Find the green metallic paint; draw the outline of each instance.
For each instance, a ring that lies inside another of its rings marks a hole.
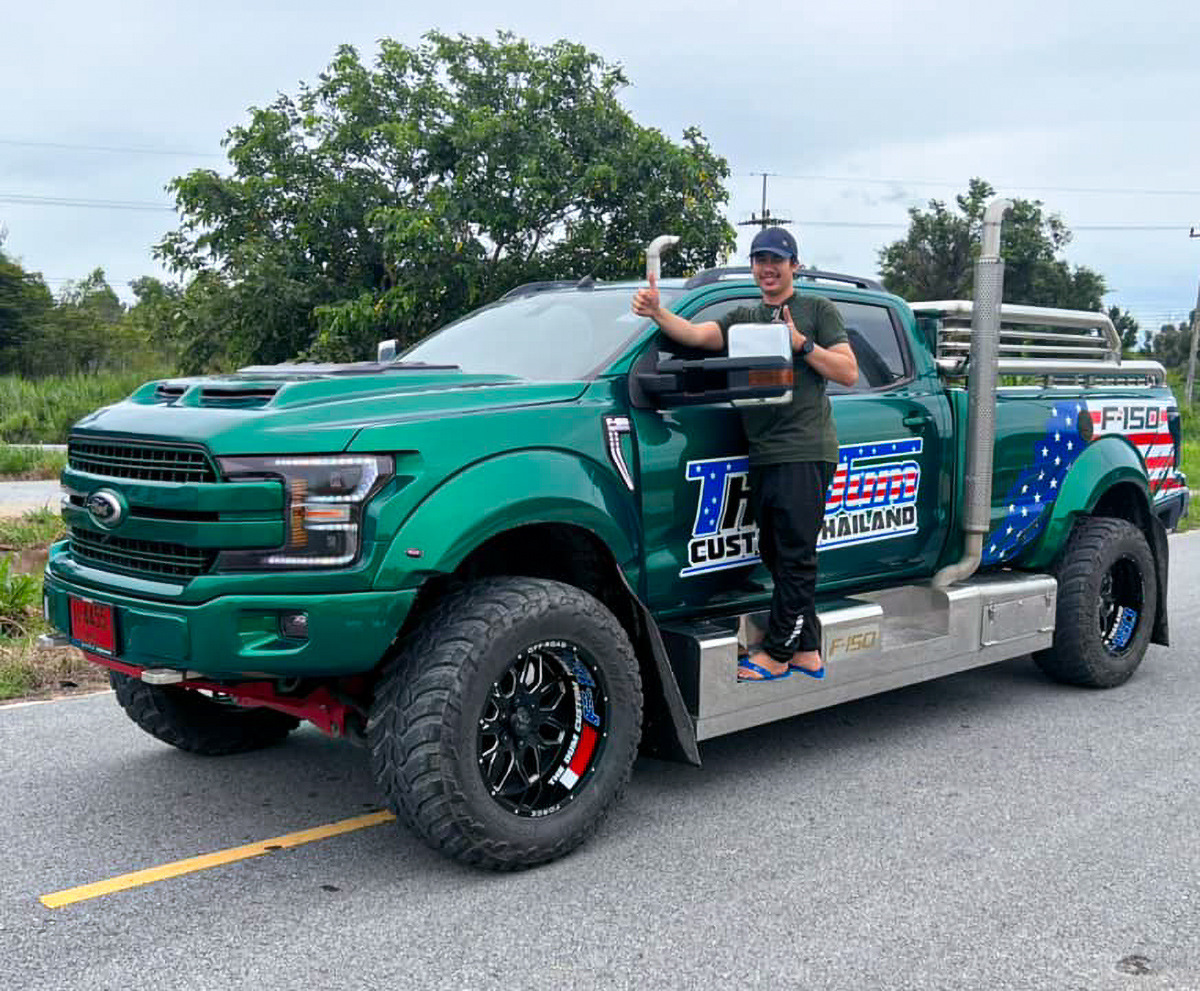
[[[624,568],[637,554],[637,523],[632,494],[620,483],[612,469],[569,452],[543,449],[512,452],[473,465],[444,483],[404,521],[380,567],[376,583],[382,587],[415,587],[431,576],[453,572],[469,553],[494,536],[526,525],[540,523],[565,523],[579,526],[595,534],[606,545],[618,566]],[[420,559],[409,556],[409,548],[420,550]]]
[[[62,473],[61,480],[64,488],[85,496],[96,490],[118,488],[130,504],[152,506],[160,510],[247,514],[275,514],[284,507],[284,488],[279,481],[268,480],[239,482],[234,485],[223,483],[185,483],[115,480],[106,476],[95,475],[68,467]]]
[[[212,549],[268,548],[280,546],[284,540],[285,531],[283,518],[277,514],[275,520],[233,520],[199,521],[175,520],[137,516],[136,511],[114,528],[108,529],[94,524],[87,509],[69,504],[63,507],[62,514],[67,526],[92,531],[101,536],[115,534],[121,538],[182,544],[190,547]]]
[[[134,665],[198,670],[213,678],[235,679],[250,676],[317,676],[338,677],[367,672],[375,667],[400,629],[415,597],[415,590],[323,595],[229,595],[197,605],[150,603],[140,597],[118,593],[110,587],[102,592],[66,581],[49,572],[44,585],[52,624],[65,632],[70,630],[68,596],[75,595],[115,606],[120,659]],[[303,642],[282,639],[271,631],[281,613],[303,611],[309,615],[309,639]]]
[[[214,456],[340,453],[362,431],[378,426],[422,425],[448,417],[504,412],[533,405],[566,402],[577,397],[586,386],[577,382],[517,382],[507,377],[468,376],[449,372],[405,378],[396,372],[358,377],[334,376],[318,379],[300,376],[285,380],[284,389],[304,387],[305,402],[293,406],[285,390],[264,408],[238,409],[156,404],[130,399],[99,410],[78,422],[72,433],[105,435],[118,438],[152,436],[159,441],[204,444]],[[214,377],[206,384],[226,386],[230,380]],[[398,445],[395,450],[407,449],[412,445]],[[143,396],[148,386],[133,395]],[[375,453],[388,453],[386,446]]]

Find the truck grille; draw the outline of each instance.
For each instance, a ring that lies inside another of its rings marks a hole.
[[[216,557],[216,551],[189,548],[185,546],[155,541],[138,540],[99,534],[80,529],[73,529],[70,535],[71,553],[76,560],[109,569],[117,569],[134,574],[185,581],[209,571]]]
[[[184,483],[217,482],[216,474],[205,452],[192,447],[70,438],[68,448],[68,464],[73,469],[104,477],[161,482]]]

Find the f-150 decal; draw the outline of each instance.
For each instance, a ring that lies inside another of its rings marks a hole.
[[[845,445],[839,448],[839,462],[827,494],[825,519],[817,550],[896,538],[917,531],[917,507],[921,470],[917,457],[922,449],[922,439],[909,437],[860,445]],[[690,461],[686,466],[686,479],[699,483],[699,500],[688,548],[688,564],[679,574],[684,577],[758,563],[758,531],[750,507],[747,456]]]
[[[1149,486],[1154,498],[1159,499],[1175,494],[1184,484],[1182,474],[1174,467],[1174,440],[1170,431],[1169,415],[1173,407],[1171,403],[1134,399],[1090,401],[1083,405],[1090,415],[1094,436],[1120,434],[1136,447],[1145,461],[1149,480]]]

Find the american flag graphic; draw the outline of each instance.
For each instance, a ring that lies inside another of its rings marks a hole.
[[[895,459],[914,457],[922,452],[923,440],[917,437],[883,441],[860,445],[842,445],[839,449],[839,461],[827,493],[826,512],[833,513],[844,507],[851,510],[867,506],[910,503],[916,500],[920,477],[920,464],[911,460],[900,461]],[[876,463],[864,468],[855,468],[855,462],[865,459],[877,459],[884,457],[893,459],[882,464]]]
[[[983,564],[988,565],[1011,560],[1038,536],[1045,524],[1065,476],[1085,445],[1078,428],[1079,416],[1087,411],[1087,405],[1077,400],[1053,405],[1042,437],[1035,443],[1029,467],[1020,474],[1005,498],[1006,517],[987,536],[984,543]]]
[[[700,498],[696,520],[693,529],[693,536],[709,536],[719,533],[725,504],[727,479],[733,475],[747,475],[749,470],[749,457],[743,456],[726,459],[712,459],[701,461],[689,462],[686,467],[686,476],[689,480],[702,482]]]

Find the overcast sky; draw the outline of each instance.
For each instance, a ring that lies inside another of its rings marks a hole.
[[[806,263],[858,274],[874,274],[880,247],[904,234],[907,207],[962,192],[971,176],[985,177],[1003,194],[1040,199],[1076,232],[1066,258],[1101,271],[1112,291],[1107,301],[1132,310],[1146,326],[1183,318],[1195,303],[1200,272],[1200,238],[1189,239],[1189,227],[1200,229],[1200,3],[1195,0],[1088,0],[1031,0],[804,3],[773,0],[736,14],[732,2],[617,0],[588,4],[456,0],[451,4],[308,0],[278,2],[142,0],[6,2],[0,17],[0,229],[8,230],[4,250],[45,275],[53,290],[101,265],[116,288],[143,274],[162,275],[149,249],[175,223],[165,183],[194,168],[223,168],[220,139],[254,107],[315,80],[341,43],[351,43],[370,61],[382,36],[413,45],[427,29],[490,36],[502,28],[541,44],[567,37],[624,66],[631,84],[622,97],[636,120],[679,140],[685,127],[696,124],[731,165],[729,219],[737,224],[759,209],[764,170],[771,213],[792,220]],[[63,199],[115,202],[120,208],[53,204]],[[752,229],[742,227],[738,250],[745,252]]]

